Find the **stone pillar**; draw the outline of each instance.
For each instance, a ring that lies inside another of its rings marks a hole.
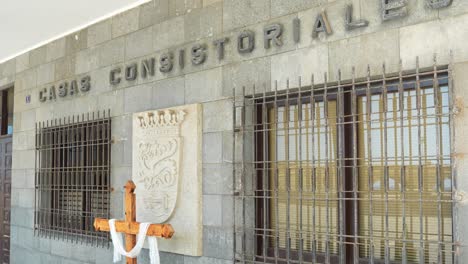
[[[466,96],[468,93],[468,77],[466,73],[468,70],[468,62],[458,63],[453,66],[453,88],[454,92],[453,99],[454,122],[453,142],[454,167],[456,188],[455,193],[456,204],[454,214],[455,227],[454,230],[454,241],[457,246],[455,254],[458,258],[458,263],[463,263],[463,260],[468,260],[468,227],[465,223],[468,218],[468,177],[465,176],[468,174],[468,118],[467,103],[468,99]]]

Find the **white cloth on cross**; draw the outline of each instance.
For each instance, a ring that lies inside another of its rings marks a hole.
[[[151,224],[149,223],[140,223],[139,230],[137,237],[137,242],[134,248],[130,252],[126,252],[122,244],[122,238],[120,234],[116,232],[115,223],[116,219],[110,219],[109,222],[111,236],[114,247],[114,252],[113,259],[114,263],[121,261],[121,255],[132,258],[136,258],[140,253],[145,241],[146,235],[148,229]],[[150,236],[148,238],[150,261],[151,264],[160,264],[159,252],[156,237]]]

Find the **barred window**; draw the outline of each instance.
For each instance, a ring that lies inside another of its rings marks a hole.
[[[38,123],[36,127],[36,169],[35,188],[36,192],[35,213],[35,227],[36,235],[103,245],[107,243],[109,237],[104,233],[94,231],[93,222],[96,217],[108,218],[110,203],[110,165],[111,121],[108,112],[102,112]]]
[[[451,156],[451,114],[450,75],[447,67],[434,67],[433,69],[371,78],[303,87],[247,96],[241,101],[236,96],[235,109],[237,114],[235,122],[236,140],[243,140],[243,158],[237,160],[235,183],[236,192],[235,212],[242,212],[240,219],[236,218],[235,254],[237,259],[253,263],[454,263],[454,255],[452,210],[454,185]],[[252,150],[256,155],[251,162],[246,154]],[[253,223],[249,218],[253,213],[256,217]],[[253,184],[254,188],[251,192],[248,185]]]

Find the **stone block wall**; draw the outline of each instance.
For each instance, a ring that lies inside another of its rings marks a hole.
[[[468,81],[468,1],[454,0],[450,7],[437,10],[427,8],[423,0],[408,1],[408,17],[383,22],[380,9],[381,1],[373,0],[155,0],[98,23],[0,64],[0,88],[14,86],[15,95],[13,149],[11,243],[11,263],[112,263],[111,249],[96,248],[62,241],[34,237],[33,228],[34,194],[34,131],[36,122],[99,110],[110,109],[112,117],[112,185],[115,189],[112,194],[111,217],[123,218],[123,185],[131,176],[131,114],[137,112],[192,103],[203,103],[203,257],[189,257],[162,252],[162,263],[232,263],[233,254],[232,175],[232,90],[245,86],[250,94],[254,84],[259,92],[272,90],[277,83],[279,89],[284,89],[288,78],[291,87],[298,86],[298,76],[302,76],[302,84],[307,85],[313,73],[317,84],[324,81],[324,71],[329,73],[328,79],[334,81],[340,68],[344,79],[350,78],[352,65],[356,67],[357,76],[364,77],[369,63],[373,75],[381,73],[382,63],[386,63],[387,72],[397,72],[401,57],[403,69],[415,69],[415,57],[419,56],[423,67],[432,65],[433,54],[437,53],[440,63],[448,63],[452,50],[454,66],[454,81],[457,97],[457,108],[455,138],[458,187],[457,221],[462,223],[468,219],[468,206],[465,201],[468,190],[468,181],[465,176],[468,172],[465,137],[468,132],[465,98]],[[187,60],[184,70],[176,65],[170,73],[157,72],[154,77],[122,82],[115,86],[109,85],[109,71],[118,66],[122,66],[184,48],[189,52],[194,44],[206,44],[208,57],[203,65],[193,65]],[[84,75],[91,75],[92,87],[88,93],[41,103],[38,99],[39,89]],[[263,28],[271,23],[280,23],[284,25],[283,46],[264,49]],[[236,40],[239,33],[247,29],[256,33],[255,49],[252,53],[242,55],[237,52]],[[312,27],[318,14],[325,10],[334,33],[328,36],[311,37]],[[354,19],[367,19],[370,26],[350,31],[345,30],[345,13],[347,4],[353,4]],[[468,259],[468,228],[459,225],[456,236],[463,246],[460,251],[461,259]],[[219,61],[213,41],[222,37],[231,37],[226,47],[224,60]],[[292,22],[294,18],[301,18],[301,35],[298,44],[293,41]],[[144,251],[138,263],[149,263],[147,255]],[[30,94],[32,102],[26,103],[26,98]]]

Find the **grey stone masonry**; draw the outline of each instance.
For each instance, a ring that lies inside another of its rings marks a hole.
[[[415,57],[419,56],[422,68],[431,66],[434,52],[438,56],[440,64],[448,63],[453,51],[455,87],[459,111],[455,119],[455,157],[457,181],[456,221],[463,224],[468,220],[468,146],[466,141],[468,130],[468,45],[468,5],[466,0],[453,0],[451,6],[439,9],[431,9],[425,5],[425,0],[408,0],[407,17],[383,21],[379,0],[154,0],[105,20],[0,64],[0,88],[15,87],[12,182],[11,243],[11,263],[112,263],[112,248],[96,248],[65,241],[36,237],[33,230],[35,145],[33,136],[36,122],[99,110],[110,109],[112,117],[112,155],[111,174],[112,184],[111,217],[123,218],[123,184],[131,178],[132,154],[132,113],[141,111],[194,103],[203,103],[203,257],[192,257],[165,253],[161,254],[162,263],[208,264],[222,264],[233,263],[233,221],[233,152],[238,152],[238,146],[232,146],[233,125],[232,100],[233,88],[238,92],[245,86],[247,94],[272,90],[298,86],[301,75],[301,85],[310,85],[312,73],[316,83],[323,83],[325,71],[329,80],[334,81],[339,69],[344,79],[349,79],[353,65],[359,77],[364,77],[369,64],[372,75],[379,74],[385,61],[388,72],[396,72],[401,58],[405,70],[415,69]],[[89,92],[39,103],[39,90],[81,77],[91,75],[92,88]],[[141,67],[135,80],[125,80],[124,67],[151,58],[156,59],[154,76],[141,77]],[[457,253],[460,260],[468,260],[468,227],[461,224],[456,229],[455,242],[461,246]],[[313,38],[313,26],[318,15],[324,12],[332,29],[329,35],[324,32]],[[354,21],[363,19],[369,22],[368,26],[346,31],[345,18],[347,5],[352,5]],[[280,24],[282,28],[279,44],[273,40],[265,48],[264,29],[271,24]],[[121,83],[110,85],[110,70],[121,67]],[[230,38],[224,45],[224,58],[219,57],[218,48],[213,42],[225,38]],[[248,37],[238,40],[239,35],[254,32],[253,51],[249,52]],[[169,72],[162,71],[160,58],[165,56],[173,65]],[[145,249],[138,263],[150,263]],[[300,19],[299,29],[294,29],[294,19]],[[295,30],[300,30],[297,41],[293,38]],[[238,51],[239,47],[248,50],[244,53]],[[180,50],[186,51],[182,60]]]

